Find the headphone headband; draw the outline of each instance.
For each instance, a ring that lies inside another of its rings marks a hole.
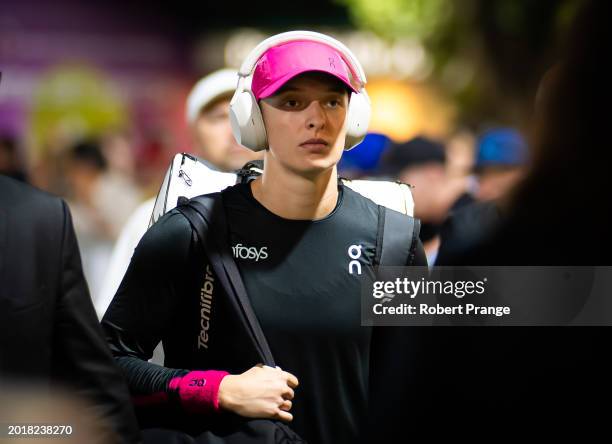
[[[309,31],[290,31],[267,38],[259,44],[251,51],[242,64],[238,73],[241,78],[246,78],[252,75],[257,63],[267,50],[285,43],[302,40],[318,42],[326,45],[338,51],[350,70],[353,76],[359,82],[359,89],[363,89],[367,81],[363,68],[353,53],[343,44],[337,40],[320,33]]]

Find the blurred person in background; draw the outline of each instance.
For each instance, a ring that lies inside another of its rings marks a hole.
[[[262,155],[246,148],[237,143],[232,132],[229,116],[229,104],[237,83],[237,71],[228,69],[224,69],[208,75],[195,84],[188,97],[186,105],[186,119],[192,135],[194,152],[208,163],[210,168],[225,172],[234,172],[252,160],[262,159]]]
[[[18,147],[18,143],[13,137],[6,135],[0,135],[0,174],[10,177],[23,182],[27,182],[27,178],[26,171],[23,160],[20,155]]]
[[[474,194],[477,201],[488,201],[497,200],[508,194],[523,177],[527,166],[528,156],[527,143],[517,130],[510,128],[500,128],[485,132],[478,140],[474,170],[477,184]]]
[[[66,175],[70,197],[68,201],[74,216],[75,229],[82,253],[84,271],[89,283],[93,299],[97,300],[108,265],[113,245],[123,225],[140,200],[140,193],[130,181],[117,174],[108,173],[108,163],[102,152],[100,145],[95,141],[77,143],[69,150]]]
[[[390,428],[398,421],[411,421],[416,427],[410,431],[431,431],[432,422],[445,424],[455,440],[463,433],[471,439],[481,436],[491,438],[490,429],[529,437],[544,436],[549,440],[577,435],[584,441],[595,441],[608,432],[609,409],[602,406],[612,395],[611,326],[579,326],[541,327],[452,327],[419,332],[427,341],[407,359],[430,363],[417,370],[411,366],[411,378],[399,389],[410,404],[402,413],[388,417]],[[501,207],[501,222],[495,230],[447,258],[445,265],[530,266],[610,266],[612,243],[612,200],[609,196],[612,185],[609,162],[609,114],[596,105],[603,105],[602,88],[610,83],[609,70],[602,67],[602,57],[610,53],[612,39],[609,23],[611,2],[584,2],[567,42],[567,51],[554,69],[545,76],[536,100],[536,125],[532,142],[532,162],[526,176]],[[552,313],[573,302],[559,294],[558,306],[550,306]],[[585,291],[570,296],[583,301],[590,295]],[[475,420],[482,429],[464,427]],[[543,288],[544,296],[552,296]]]
[[[0,337],[0,383],[14,387],[18,383],[23,384],[22,389],[9,393],[0,387],[0,404],[11,409],[12,416],[0,414],[0,420],[5,428],[7,420],[13,418],[29,425],[41,417],[37,406],[39,401],[48,394],[48,390],[59,385],[87,405],[80,418],[89,417],[112,434],[104,443],[137,443],[140,439],[126,384],[112,358],[99,326],[82,271],[79,251],[68,206],[63,200],[0,174],[0,323],[2,330]],[[61,425],[83,424],[75,417]],[[61,408],[61,400],[54,406],[52,398],[50,408]],[[19,403],[10,401],[13,395],[19,397]]]
[[[237,70],[224,69],[212,73],[199,80],[192,89],[186,101],[185,116],[193,141],[193,150],[213,171],[232,172],[239,169],[249,161],[263,158],[261,153],[257,153],[238,144],[233,135],[229,119],[229,103],[237,84]],[[116,292],[123,277],[135,248],[148,227],[155,200],[154,197],[141,204],[134,212],[125,225],[114,248],[108,269],[99,296],[93,300],[100,320]],[[219,190],[225,187],[225,180],[219,182]],[[211,174],[210,180],[215,180]]]
[[[352,150],[345,152],[342,157],[338,166],[339,173],[341,177],[351,179],[367,179],[369,176],[377,171],[381,158],[386,150],[392,145],[391,139],[384,134],[371,132],[367,134],[363,141],[356,147]]]
[[[101,149],[108,166],[108,173],[120,180],[129,182],[133,182],[136,172],[133,144],[129,132],[122,130],[109,131],[101,137]]]
[[[471,174],[475,160],[475,155],[476,137],[470,129],[463,127],[459,127],[448,137],[445,144],[446,148],[447,167],[449,171],[449,175],[454,176],[465,177]]]
[[[504,198],[508,196],[524,176],[527,169],[528,155],[527,143],[519,132],[512,128],[499,128],[484,132],[477,141],[476,156],[472,179],[473,189],[466,192],[454,203],[447,219],[440,229],[440,247],[436,262],[437,266],[448,264],[448,257],[472,244],[479,238],[487,236],[496,226],[500,219],[499,206]]]
[[[398,180],[411,185],[415,204],[414,216],[422,221],[420,237],[425,249],[429,263],[433,265],[439,245],[439,232],[440,226],[447,216],[452,204],[465,189],[465,183],[463,179],[456,179],[448,176],[446,166],[446,155],[444,145],[424,137],[416,137],[408,142],[392,145],[383,156],[380,169],[378,174],[393,180]]]

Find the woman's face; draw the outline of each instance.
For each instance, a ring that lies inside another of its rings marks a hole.
[[[266,163],[274,162],[286,169],[303,176],[314,176],[335,166],[339,161],[343,151],[346,136],[345,121],[348,105],[348,92],[341,82],[337,81],[330,75],[318,73],[305,73],[294,78],[285,84],[274,96],[264,99],[260,102],[269,145],[269,151],[266,156]]]

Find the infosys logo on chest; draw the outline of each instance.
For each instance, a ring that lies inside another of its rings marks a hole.
[[[248,247],[243,245],[239,243],[232,247],[233,254],[235,258],[239,259],[248,260],[255,260],[256,263],[260,260],[264,260],[268,258],[267,247],[255,248],[257,247]]]

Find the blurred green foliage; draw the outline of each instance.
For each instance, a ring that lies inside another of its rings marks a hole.
[[[337,2],[346,6],[354,23],[361,28],[372,30],[382,37],[391,38],[410,36],[411,37],[427,37],[435,33],[450,15],[453,5],[450,0],[336,0]]]
[[[584,0],[332,0],[345,6],[354,25],[359,28],[371,31],[391,42],[406,37],[418,39],[424,46],[433,64],[432,76],[427,81],[437,83],[460,105],[463,123],[480,122],[484,119],[512,124],[520,124],[519,120],[528,118],[534,93],[542,74],[554,63],[565,34]]]

